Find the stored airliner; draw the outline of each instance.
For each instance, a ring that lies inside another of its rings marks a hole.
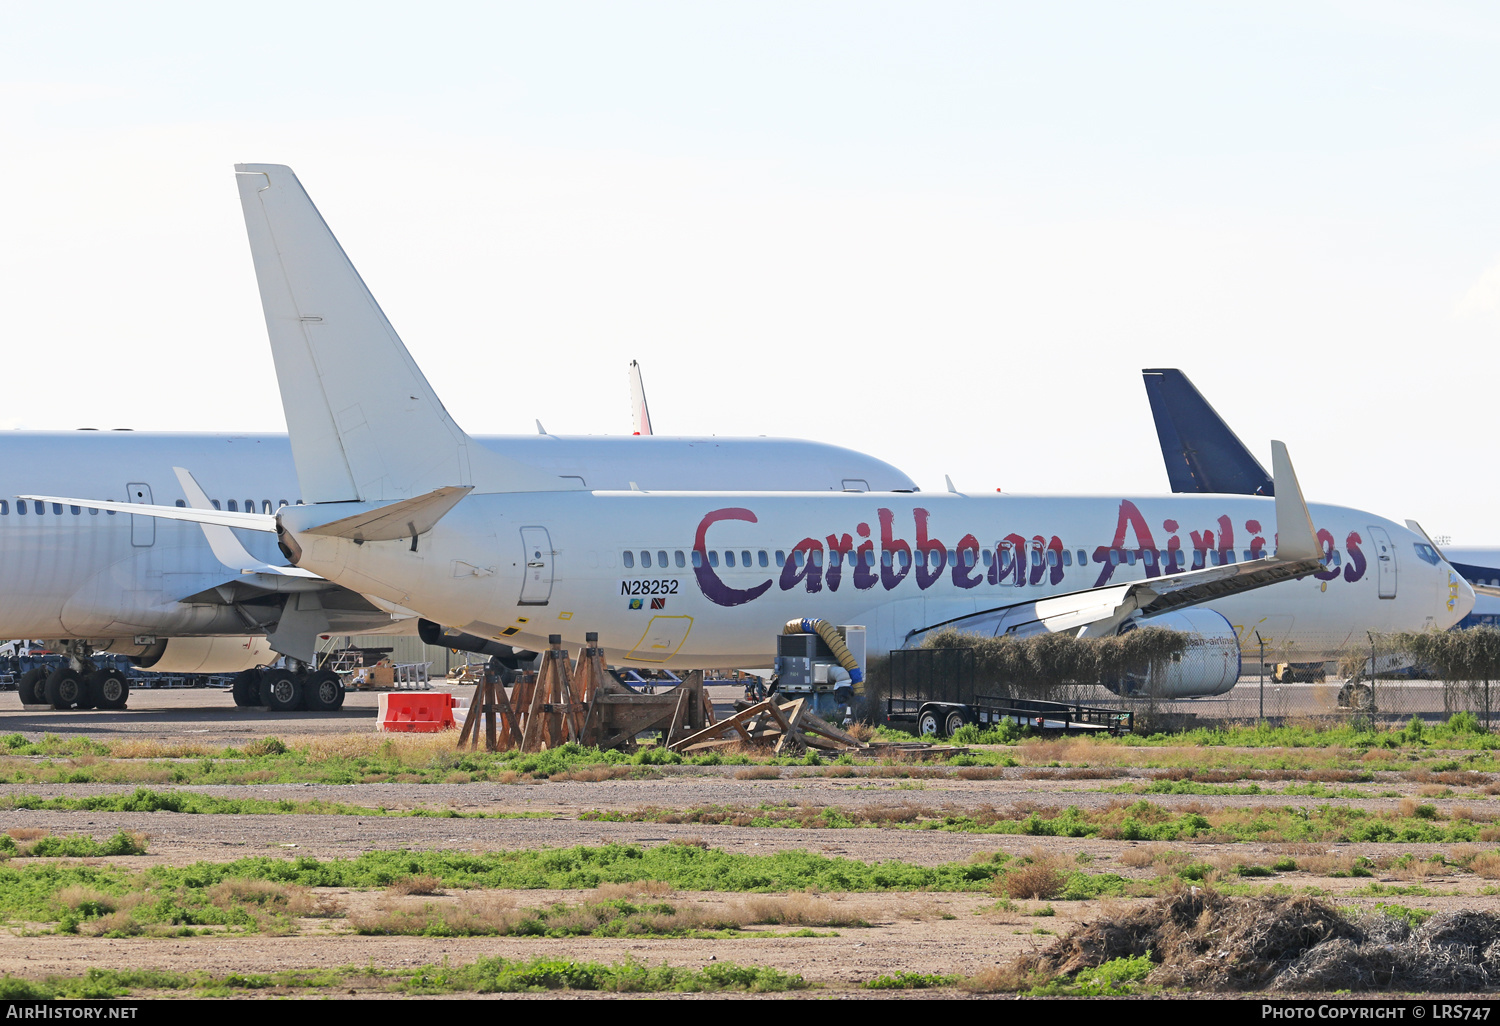
[[[271,534],[290,565],[242,568],[269,576],[311,574],[391,608],[479,638],[539,648],[555,635],[574,645],[596,630],[610,662],[689,667],[762,664],[781,623],[802,615],[867,626],[871,652],[915,643],[935,628],[1015,634],[1067,630],[1095,636],[1154,622],[1192,631],[1206,671],[1183,669],[1159,685],[1172,697],[1223,693],[1239,676],[1239,624],[1292,608],[1330,633],[1447,626],[1468,612],[1473,592],[1440,558],[1410,568],[1397,594],[1394,573],[1368,572],[1359,548],[1340,566],[1320,535],[1350,537],[1373,526],[1404,543],[1414,537],[1403,527],[1357,510],[1304,504],[1285,447],[1273,442],[1275,498],[1028,497],[992,494],[671,492],[590,488],[475,443],[450,417],[290,169],[277,165],[239,165],[236,169],[303,504],[249,512],[37,495],[29,500]]]

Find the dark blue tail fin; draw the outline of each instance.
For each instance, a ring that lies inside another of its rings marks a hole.
[[[1175,369],[1144,369],[1143,376],[1171,488],[1174,493],[1220,493],[1271,496],[1275,494],[1272,478],[1182,372]]]

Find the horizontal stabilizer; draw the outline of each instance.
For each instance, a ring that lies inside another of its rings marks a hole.
[[[308,529],[301,533],[352,539],[358,541],[388,541],[415,537],[426,533],[461,500],[473,490],[473,486],[447,486],[411,499],[406,499]]]

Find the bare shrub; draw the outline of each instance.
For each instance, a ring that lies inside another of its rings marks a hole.
[[[430,895],[435,896],[444,894],[443,883],[438,877],[422,873],[394,881],[387,886],[387,893],[395,896],[418,895]]]
[[[55,898],[59,903],[70,909],[76,910],[86,906],[103,913],[114,912],[119,906],[119,901],[116,897],[83,885],[73,885],[58,891]]]
[[[734,774],[735,779],[747,780],[779,779],[781,775],[781,768],[774,766],[756,766],[736,770]]]
[[[1297,858],[1298,869],[1317,876],[1347,875],[1351,873],[1357,861],[1354,855],[1333,853],[1303,855]]]
[[[1500,852],[1481,852],[1473,857],[1468,866],[1470,871],[1481,877],[1488,879],[1495,879],[1500,878]]]
[[[130,912],[126,910],[118,910],[106,915],[84,921],[79,924],[78,931],[83,936],[101,936],[108,934],[135,936],[142,933],[142,926],[134,920]]]
[[[792,893],[784,896],[757,896],[741,904],[740,909],[750,923],[804,926],[853,926],[868,925],[865,912],[851,907],[843,907],[827,899],[803,893]]]
[[[1034,856],[1025,864],[996,877],[996,886],[1003,889],[1008,896],[1014,899],[1049,899],[1060,893],[1067,878],[1050,856]]]
[[[227,879],[209,888],[208,893],[211,901],[220,908],[229,909],[237,905],[268,905],[285,907],[289,899],[289,889],[285,886],[272,881],[248,879]]]

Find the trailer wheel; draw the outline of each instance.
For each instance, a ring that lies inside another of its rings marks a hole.
[[[961,711],[955,710],[948,713],[945,721],[944,730],[944,736],[950,737],[966,724],[967,720]]]
[[[939,731],[941,726],[938,714],[935,710],[924,710],[919,717],[918,724],[918,730],[919,736],[940,736]]]
[[[18,694],[22,705],[31,705],[40,704],[44,701],[44,697],[41,693],[41,687],[46,671],[41,668],[34,668],[21,676],[18,683]]]

